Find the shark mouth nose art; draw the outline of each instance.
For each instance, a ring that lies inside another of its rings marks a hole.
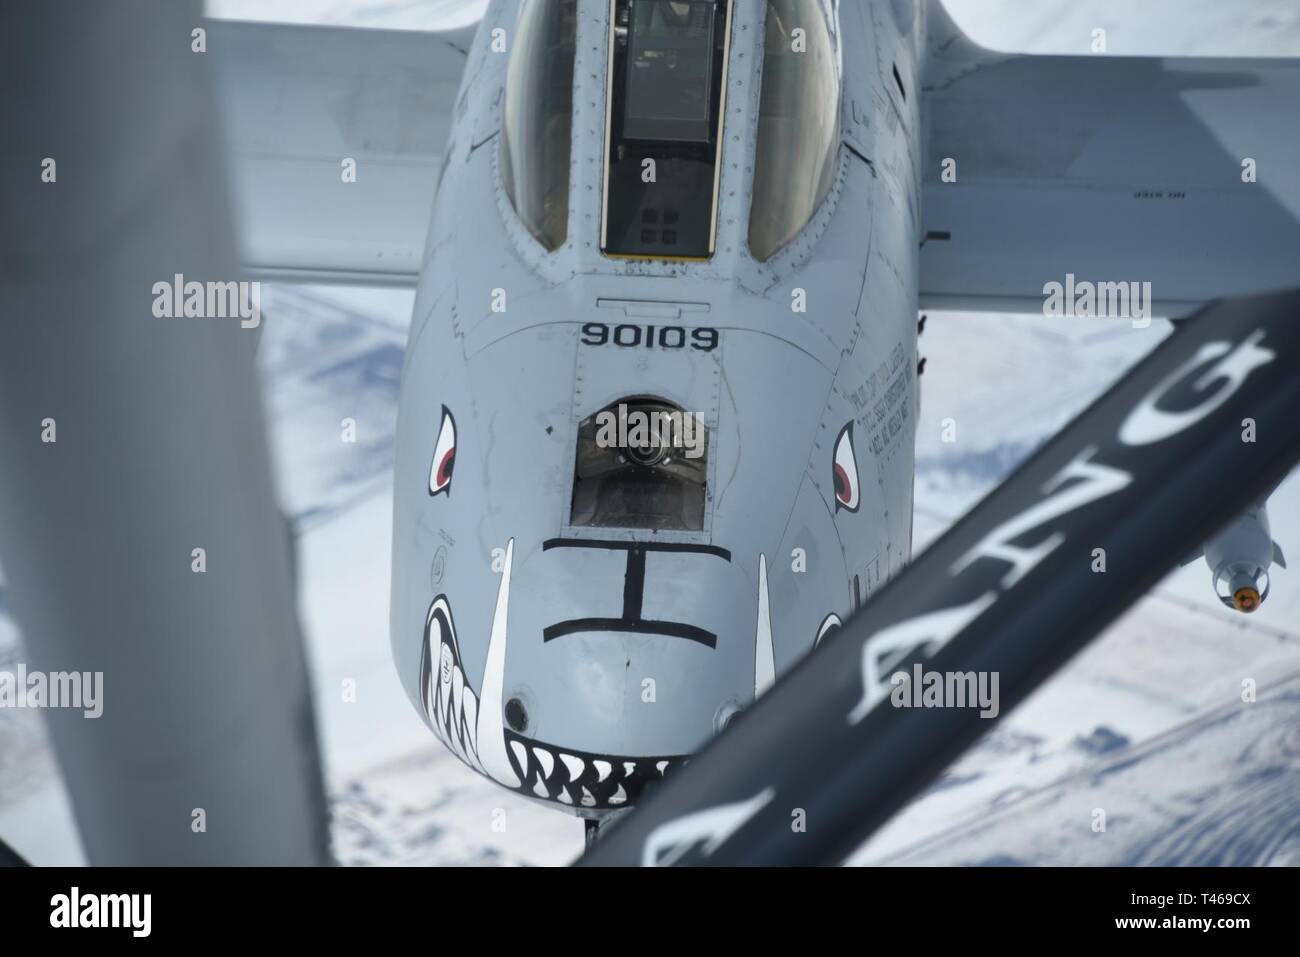
[[[504,669],[514,540],[508,544],[494,613],[482,688],[477,695],[467,682],[450,603],[444,594],[432,601],[426,617],[421,664],[421,697],[426,720],[445,745],[468,766],[512,790],[573,808],[614,809],[635,801],[645,787],[685,761],[687,756],[640,757],[600,755],[547,744],[526,737],[504,727]]]
[[[431,604],[426,617],[421,663],[421,695],[427,720],[435,732],[453,752],[472,768],[509,788],[518,789],[521,785],[507,757],[502,718],[502,691],[506,653],[509,591],[514,541],[508,542],[492,623],[482,687],[477,697],[465,680],[463,662],[449,603],[445,595],[438,595]]]
[[[616,808],[636,800],[646,785],[660,779],[670,770],[684,763],[686,757],[638,758],[597,755],[553,746],[507,731],[512,766],[523,783],[520,790],[540,798],[567,805],[591,808]]]

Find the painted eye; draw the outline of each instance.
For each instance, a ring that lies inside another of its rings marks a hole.
[[[842,626],[842,622],[839,616],[834,613],[830,613],[822,622],[818,629],[814,645],[815,648],[827,634],[838,629]]]
[[[852,430],[853,422],[849,422],[840,432],[836,442],[833,466],[836,510],[843,508],[856,513],[860,502],[860,490],[856,458],[852,440]]]
[[[455,460],[456,446],[456,429],[454,419],[448,409],[443,405],[441,424],[432,462],[429,481],[429,495],[449,493]]]

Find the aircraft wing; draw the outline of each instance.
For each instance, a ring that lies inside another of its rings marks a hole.
[[[1211,299],[1263,292],[1297,284],[1300,264],[1300,59],[1176,58],[1010,55],[980,49],[941,16],[935,26],[924,86],[923,234],[920,285],[922,307],[1040,312],[1046,283],[1055,282],[1149,282],[1156,315],[1182,316]],[[944,159],[954,160],[955,182],[944,182]],[[1243,182],[1246,160],[1253,160],[1255,182]]]
[[[210,21],[207,44],[216,66],[218,96],[230,158],[243,262],[262,278],[413,285],[418,275],[443,153],[475,25],[453,32],[439,33]],[[356,160],[355,182],[344,182],[344,159]]]

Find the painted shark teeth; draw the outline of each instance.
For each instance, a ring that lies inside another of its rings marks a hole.
[[[612,808],[634,802],[648,782],[656,780],[686,760],[685,756],[637,758],[591,754],[556,748],[521,735],[503,726],[504,672],[514,540],[507,545],[489,641],[481,691],[477,696],[467,681],[452,614],[446,596],[439,595],[431,604],[426,620],[421,676],[421,692],[428,722],[449,749],[472,768],[511,789],[565,805],[592,808]]]
[[[541,764],[544,777],[550,777],[553,771],[555,764],[555,758],[550,751],[534,746],[533,753]]]
[[[505,734],[513,773],[521,783],[517,790],[566,805],[593,808],[611,808],[634,802],[647,782],[659,779],[686,759],[679,757],[628,758],[587,754],[567,749],[562,750],[508,730]]]
[[[507,545],[493,617],[480,697],[488,705],[478,710],[477,738],[479,747],[478,756],[484,771],[497,782],[511,788],[519,788],[522,784],[513,771],[507,750],[503,724],[504,694],[504,676],[508,630],[508,611],[514,540],[510,539]]]
[[[580,758],[562,752],[559,756],[567,771],[569,776],[569,780],[574,781],[579,779],[585,771],[585,762]]]
[[[509,788],[520,790],[522,783],[513,771],[513,765],[527,761],[517,757],[513,763],[508,753],[502,720],[504,675],[508,622],[508,610],[513,551],[513,538],[507,545],[489,641],[481,696],[476,696],[464,678],[464,669],[450,606],[445,595],[439,595],[431,604],[426,619],[422,669],[422,691],[426,715],[431,726],[452,752],[473,768]]]
[[[755,651],[755,700],[768,690],[775,681],[774,649],[770,616],[766,561],[765,556],[760,553],[758,605]]]
[[[445,596],[438,596],[431,605],[426,618],[424,685],[423,691],[426,715],[432,728],[452,752],[477,770],[481,770],[477,757],[476,724],[477,700],[465,682],[450,608]]]

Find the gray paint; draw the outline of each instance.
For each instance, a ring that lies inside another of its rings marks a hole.
[[[267,278],[349,281],[370,284],[409,284],[419,269],[423,241],[450,124],[449,108],[461,78],[473,27],[448,34],[208,21],[209,53],[217,67],[218,97],[230,157],[242,258]],[[356,160],[355,182],[343,182],[343,158]]]
[[[1292,173],[1300,145],[1300,59],[1010,55],[981,49],[961,36],[945,15],[936,26],[945,40],[933,46],[925,78],[926,152],[923,193],[925,233],[950,232],[951,240],[929,240],[921,252],[921,299],[923,307],[1041,312],[1045,285],[1073,273],[1082,281],[1150,281],[1157,315],[1183,316],[1210,299],[1271,291],[1294,285],[1300,236],[1300,182]],[[939,180],[944,158],[957,161],[957,182]],[[1256,160],[1258,182],[1242,182],[1242,161]]]
[[[754,699],[760,555],[766,558],[774,659],[778,675],[810,650],[824,617],[853,610],[853,576],[863,599],[906,560],[910,550],[912,461],[916,406],[916,170],[920,159],[917,102],[889,101],[881,70],[868,61],[845,71],[845,95],[861,103],[887,103],[894,122],[844,125],[860,155],[841,149],[839,176],[830,198],[801,236],[770,263],[754,262],[746,245],[762,51],[763,5],[737,4],[730,68],[717,254],[707,264],[609,260],[598,253],[607,2],[580,0],[569,240],[549,255],[524,230],[500,188],[497,138],[506,56],[482,52],[492,26],[511,30],[518,5],[510,0],[489,7],[461,91],[468,108],[455,122],[429,236],[402,386],[394,499],[392,639],[397,670],[418,709],[424,621],[435,594],[447,595],[469,688],[481,690],[499,579],[492,554],[514,541],[503,701],[481,703],[482,710],[519,696],[529,711],[528,736],[557,748],[620,757],[690,754],[716,733],[721,715]],[[567,525],[577,423],[622,396],[660,395],[704,416],[711,428],[709,500],[702,533],[570,529]],[[541,547],[556,538],[685,542],[727,549],[732,561],[698,554],[648,555],[642,617],[687,622],[717,633],[716,649],[659,634],[586,633],[543,642],[543,628],[573,618],[619,616],[627,553]],[[723,344],[715,352],[583,346],[580,331],[584,322],[701,326],[720,329]],[[891,62],[911,71],[917,58],[887,12],[884,18],[841,4],[839,33],[846,50],[899,49],[882,70],[892,88]],[[862,499],[858,512],[835,509],[832,470],[835,439],[853,419]],[[426,484],[444,405],[455,415],[459,448],[450,494],[429,497]],[[895,382],[894,434],[874,452],[875,405]],[[446,572],[435,589],[428,572],[436,552],[447,548]],[[792,312],[791,293],[807,289],[808,312]],[[496,289],[508,295],[505,314],[489,309]],[[807,552],[807,571],[792,571],[794,548]],[[601,304],[601,300],[660,303],[657,309]],[[656,703],[641,700],[646,678],[656,681]]]

